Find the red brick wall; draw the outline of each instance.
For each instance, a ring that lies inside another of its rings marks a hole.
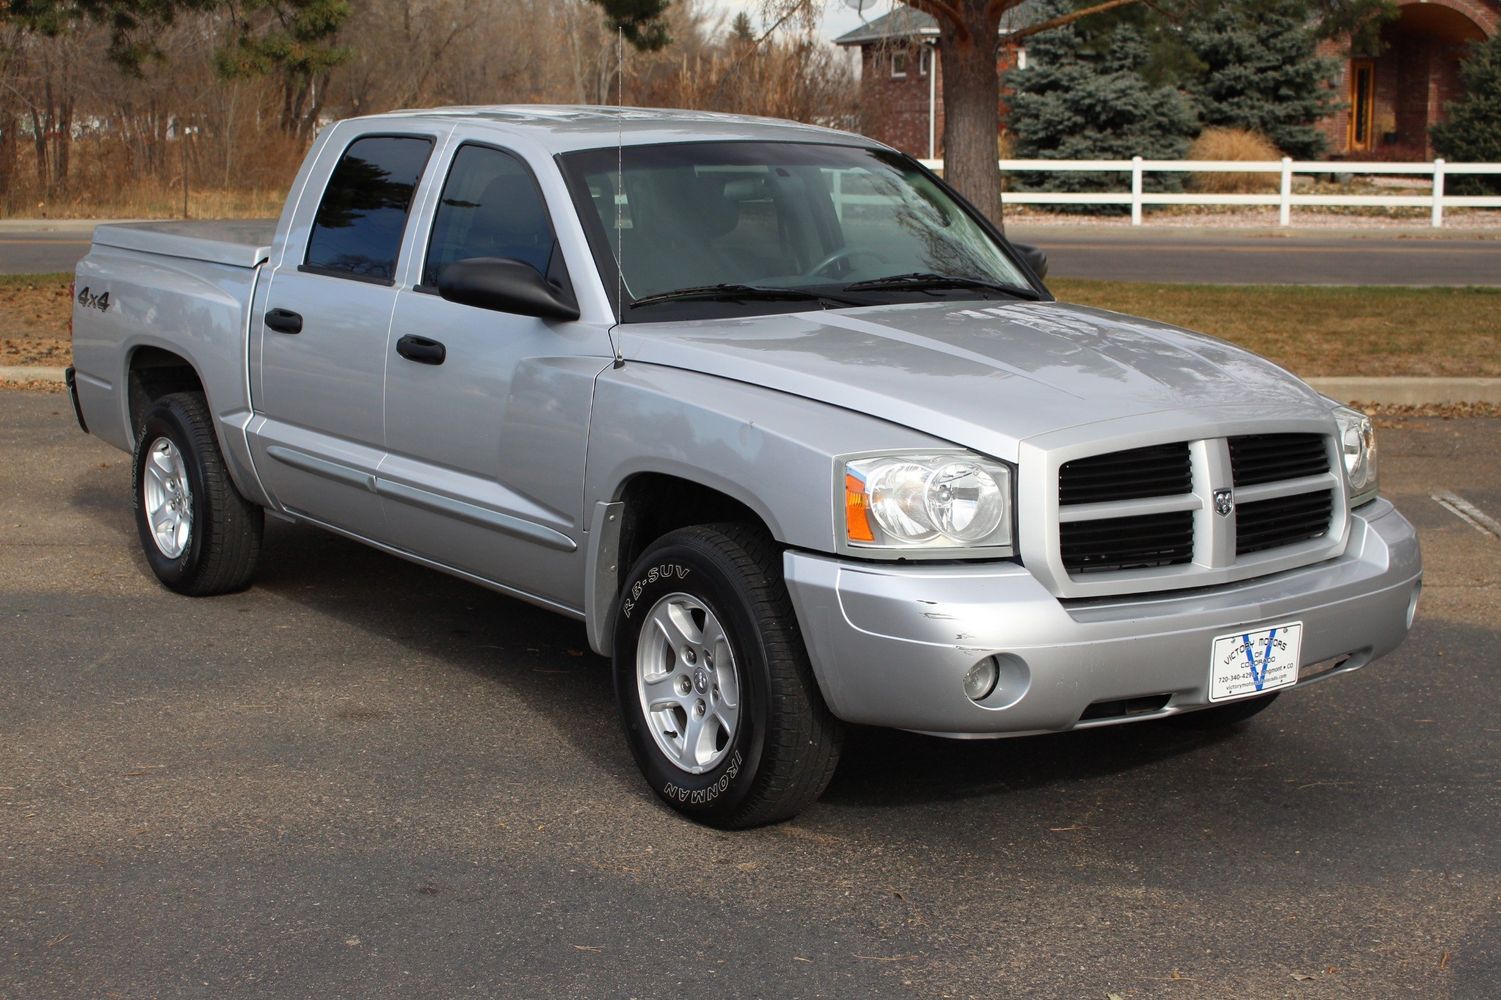
[[[866,134],[912,155],[924,158],[928,156],[929,77],[918,72],[919,45],[908,47],[906,78],[892,78],[892,54],[897,48],[889,44],[862,46],[862,129]],[[942,158],[944,121],[942,55],[933,60],[937,78],[934,137],[937,157]],[[998,69],[1004,73],[1015,61],[1014,49],[1003,49],[998,60]],[[1004,118],[1005,108],[1003,100],[998,111]]]

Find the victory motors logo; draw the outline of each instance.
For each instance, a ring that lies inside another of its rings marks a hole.
[[[1213,494],[1214,508],[1219,515],[1227,517],[1234,511],[1235,507],[1232,489],[1216,489]]]

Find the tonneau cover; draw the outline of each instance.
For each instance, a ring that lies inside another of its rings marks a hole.
[[[94,244],[247,268],[252,268],[268,258],[276,224],[275,220],[233,220],[229,221],[157,221],[111,224],[96,227],[93,238]]]

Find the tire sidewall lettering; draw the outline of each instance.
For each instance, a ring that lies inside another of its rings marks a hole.
[[[669,779],[663,787],[663,795],[680,803],[691,805],[706,805],[713,802],[727,791],[735,782],[740,773],[743,760],[741,753],[737,748],[724,766],[724,772],[714,781],[705,787],[697,788],[689,788],[681,786]]]
[[[640,574],[627,591],[628,596],[622,600],[621,613],[626,619],[630,619],[640,600],[641,595],[645,588],[660,581],[667,580],[686,581],[692,572],[691,568],[678,563],[665,562],[660,564],[650,566],[645,572]]]

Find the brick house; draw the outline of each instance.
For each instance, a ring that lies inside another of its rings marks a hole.
[[[1445,104],[1459,97],[1463,88],[1457,71],[1469,42],[1493,37],[1501,25],[1501,0],[1420,0],[1399,5],[1397,18],[1382,25],[1380,52],[1350,52],[1348,42],[1324,42],[1320,49],[1345,61],[1337,87],[1344,105],[1320,123],[1331,155],[1353,158],[1426,159],[1433,155],[1428,128],[1443,119]]]
[[[944,125],[942,98],[942,62],[938,49],[939,28],[931,16],[896,4],[891,11],[835,39],[834,44],[848,48],[859,47],[861,63],[863,130],[870,136],[913,155],[941,157]],[[997,67],[1003,72],[1018,63],[1025,67],[1026,49],[1005,43],[1005,36],[1029,21],[1034,4],[1026,0],[1003,16]]]
[[[1320,52],[1344,61],[1336,86],[1341,105],[1318,125],[1327,138],[1327,155],[1349,158],[1425,159],[1433,156],[1427,129],[1442,119],[1444,106],[1462,93],[1458,67],[1469,42],[1493,37],[1501,26],[1501,0],[1418,0],[1400,4],[1397,17],[1381,27],[1379,52],[1351,54],[1348,39],[1322,42]],[[875,138],[917,156],[943,155],[942,67],[936,22],[930,16],[896,4],[891,11],[834,40],[836,44],[861,50],[863,129]],[[1030,22],[1033,4],[1025,2],[1008,12],[1002,23],[997,63],[1002,71],[1016,64],[1025,67],[1026,49],[1006,43],[1005,36]]]

